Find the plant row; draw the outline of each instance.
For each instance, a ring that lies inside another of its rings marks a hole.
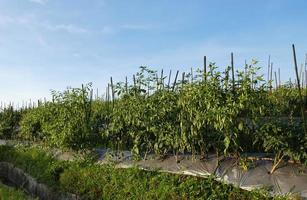
[[[62,92],[52,91],[52,101],[42,103],[37,107],[24,110],[14,110],[11,106],[0,113],[0,132],[2,136],[27,140],[42,141],[54,146],[77,149],[96,146],[109,147],[120,150],[132,150],[135,156],[145,156],[150,153],[155,153],[160,155],[188,153],[201,155],[205,157],[210,153],[239,157],[246,153],[274,153],[276,166],[283,160],[289,159],[303,163],[307,161],[307,137],[304,117],[305,113],[305,99],[299,98],[300,94],[305,98],[306,88],[299,90],[292,83],[286,83],[275,88],[271,88],[271,81],[265,81],[259,73],[260,68],[256,66],[257,62],[253,61],[252,65],[246,65],[242,71],[232,72],[232,68],[228,67],[223,71],[219,71],[215,64],[210,64],[206,72],[199,70],[183,73],[182,76],[177,73],[173,81],[168,77],[158,73],[145,67],[141,67],[139,72],[133,76],[133,83],[123,82],[113,83],[112,79],[104,98],[92,100],[92,85],[88,84],[79,88],[69,88]]]

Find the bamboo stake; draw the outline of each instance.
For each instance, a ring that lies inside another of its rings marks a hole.
[[[163,68],[161,71],[161,79],[160,77],[161,84],[161,88],[164,89],[164,83],[163,72]]]
[[[134,92],[136,96],[136,80],[135,75],[133,75],[133,79],[134,87]]]
[[[107,94],[108,87],[106,87],[105,94],[105,100],[107,103],[107,97],[108,99]]]
[[[303,71],[302,74],[302,88],[304,91],[305,85],[305,71]],[[303,93],[303,95],[304,95],[304,94]]]
[[[192,84],[194,80],[193,79],[193,68],[191,66],[191,82]]]
[[[174,91],[176,85],[177,79],[179,72],[179,70],[177,70],[173,84],[172,91]]]
[[[204,77],[205,83],[207,80],[207,59],[205,55],[204,57]]]
[[[127,94],[128,92],[128,84],[127,75],[125,78],[125,90]]]
[[[270,84],[269,82],[270,80],[270,64],[271,66],[270,60],[270,56],[269,54],[268,63],[268,70],[267,79],[267,83],[268,89],[267,87],[268,91],[270,87],[269,88]]]
[[[296,74],[297,81],[299,93],[301,108],[301,113],[303,121],[303,125],[305,136],[306,138],[307,136],[306,124],[304,111],[303,104],[303,100],[302,96],[300,83],[298,71],[297,62],[295,48],[294,44],[292,44],[292,48],[293,52],[294,62]]]
[[[307,101],[307,53],[305,56],[305,70],[304,68],[305,72],[305,109],[306,111]]]
[[[85,91],[83,83],[81,86],[82,98],[83,103],[82,101],[83,105],[83,111],[86,113],[85,111],[86,109],[85,94]]]
[[[108,87],[107,92],[107,100],[109,103],[110,99],[110,84],[108,83],[107,89]]]
[[[278,87],[278,82],[277,77],[277,73],[278,72],[274,71],[275,76],[275,80],[276,90]]]
[[[254,82],[253,84],[254,78],[254,76],[255,75],[251,74],[251,87],[253,90],[254,86]]]
[[[135,88],[136,86],[136,78],[134,74],[133,76],[133,82]]]
[[[305,109],[306,111],[307,101],[307,70],[305,70]]]
[[[114,92],[114,88],[112,76],[110,79],[111,83],[111,87],[112,101],[112,108],[114,108],[114,96],[115,96]]]
[[[90,95],[89,104],[86,110],[87,116],[88,117],[86,121],[87,125],[88,124],[90,120],[92,108],[91,110],[92,106],[93,96],[93,89],[90,90]]]
[[[185,72],[183,72],[182,75],[182,89],[183,89],[185,78]]]
[[[235,94],[235,79],[234,68],[234,64],[233,53],[231,53],[231,62],[232,76],[232,85],[233,89],[232,87],[233,91],[233,94]]]
[[[273,62],[271,62],[271,66],[270,71],[271,69],[270,74],[270,92],[272,92],[272,84],[273,78],[272,77],[273,73],[272,75],[273,71]]]
[[[150,94],[150,81],[148,79],[147,88],[147,95],[149,98]]]
[[[281,86],[281,82],[280,73],[280,68],[278,68],[278,76],[279,88]]]
[[[247,62],[245,58],[244,72],[245,77],[247,74]]]
[[[303,64],[301,64],[301,66],[299,76],[300,80],[302,80],[303,74]],[[302,88],[304,87],[302,86],[301,84]]]
[[[167,87],[169,91],[170,88],[170,84],[171,78],[172,70],[170,70],[168,80],[168,82]]]

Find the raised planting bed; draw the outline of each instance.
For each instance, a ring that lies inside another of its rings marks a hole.
[[[63,191],[76,194],[84,199],[290,199],[290,196],[277,196],[271,197],[268,191],[263,189],[259,189],[250,191],[245,191],[235,186],[216,181],[214,176],[200,177],[166,173],[155,170],[149,171],[130,166],[127,169],[119,168],[114,165],[106,164],[100,165],[93,159],[77,159],[74,161],[61,161],[57,160],[52,156],[45,153],[42,149],[36,148],[32,148],[0,146],[0,161],[4,162],[8,162],[21,169],[35,178],[40,182],[45,184],[57,191]]]
[[[273,173],[270,173],[273,166],[272,154],[245,154],[242,158],[226,157],[222,156],[218,158],[213,154],[209,155],[205,158],[198,156],[193,156],[188,154],[175,156],[170,155],[162,158],[153,154],[148,154],[145,159],[143,156],[136,161],[131,151],[113,151],[110,149],[97,149],[93,152],[85,154],[81,154],[73,151],[64,151],[54,148],[47,148],[43,151],[46,151],[54,158],[58,160],[72,161],[81,159],[92,159],[91,161],[100,164],[108,164],[112,163],[116,168],[130,168],[137,167],[140,169],[151,171],[159,170],[160,172],[164,172],[182,175],[190,175],[205,178],[212,175],[216,180],[233,185],[242,189],[251,191],[255,189],[266,188],[270,191],[270,195],[275,196],[292,194],[303,198],[307,198],[307,169],[304,165],[283,160],[279,164]],[[35,145],[40,148],[37,144],[26,142],[10,141],[6,141],[2,142],[12,146],[23,146],[27,147]]]

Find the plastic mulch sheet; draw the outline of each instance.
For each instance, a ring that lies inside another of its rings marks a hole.
[[[264,187],[269,189],[272,191],[272,195],[277,194],[282,194],[293,193],[307,199],[307,167],[299,164],[288,163],[282,164],[271,175],[269,172],[272,168],[272,161],[267,159],[260,159],[266,157],[266,154],[252,154],[251,157],[258,158],[248,164],[248,169],[244,170],[240,165],[239,167],[237,160],[233,158],[227,158],[221,157],[218,162],[216,155],[210,155],[205,159],[201,159],[199,156],[183,155],[178,156],[177,162],[174,156],[169,156],[164,159],[161,159],[154,155],[147,155],[146,159],[143,159],[139,161],[134,161],[132,153],[129,151],[113,151],[109,149],[96,149],[96,153],[98,156],[98,162],[102,164],[110,162],[110,161],[115,162],[117,167],[122,168],[126,168],[135,166],[147,170],[160,170],[165,172],[203,177],[214,175],[218,180],[235,185],[243,189],[248,190]],[[50,151],[57,159],[64,160],[71,160],[75,159],[75,153],[71,152],[63,152],[59,150]],[[0,140],[0,145],[8,145],[12,146],[16,145],[16,142],[11,142]]]
[[[204,177],[210,175],[215,175],[218,180],[235,185],[243,189],[248,190],[265,187],[272,191],[272,195],[277,194],[282,194],[293,193],[307,199],[307,167],[301,166],[303,165],[289,163],[281,165],[275,170],[273,174],[268,173],[272,167],[272,161],[260,159],[253,161],[246,170],[239,166],[235,158],[220,158],[220,162],[217,162],[217,157],[213,154],[207,158],[202,160],[199,158],[192,159],[192,155],[180,155],[177,163],[174,156],[170,156],[162,160],[152,155],[147,156],[147,160],[133,161],[131,152],[127,151],[123,151],[117,152],[105,149],[97,149],[97,153],[99,156],[99,162],[104,163],[111,160],[116,162],[118,167],[126,168],[127,167],[137,166],[143,169],[159,169],[166,172],[191,175]]]

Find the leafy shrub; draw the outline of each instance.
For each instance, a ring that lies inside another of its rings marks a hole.
[[[9,107],[3,109],[3,111],[0,111],[0,137],[3,138],[8,139],[15,138],[18,131],[18,125],[21,118],[21,111],[15,110],[14,110],[13,106],[9,106]]]
[[[53,145],[65,148],[73,148],[75,149],[82,148],[96,144],[100,141],[100,137],[99,130],[103,127],[104,115],[100,113],[101,109],[97,109],[97,111],[93,112],[92,107],[92,101],[90,85],[80,88],[69,88],[63,92],[52,91],[53,100],[52,102],[48,102],[26,113],[21,122],[21,132],[20,136],[25,139],[33,139],[44,140]],[[95,106],[96,109],[99,106]]]
[[[47,105],[42,106],[44,107],[40,106],[36,108],[28,110],[24,113],[20,122],[20,132],[18,135],[19,138],[25,140],[42,140],[47,139],[47,136],[43,133],[42,126],[47,118],[49,113],[47,107]]]

